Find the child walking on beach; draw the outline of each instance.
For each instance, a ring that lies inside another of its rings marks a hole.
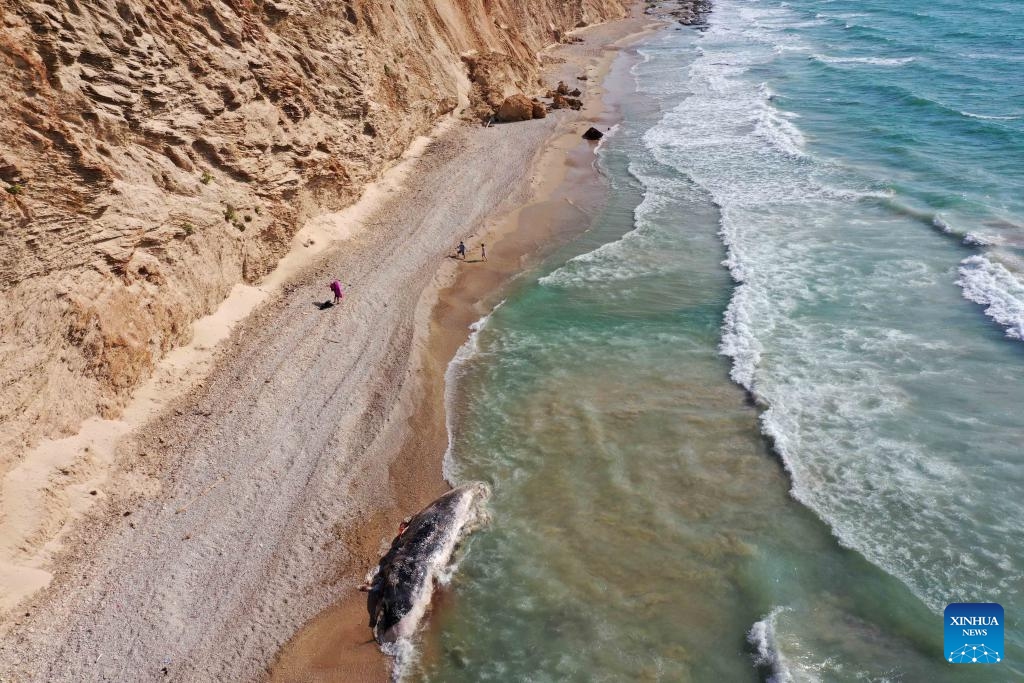
[[[457,249],[457,255],[459,259],[465,260],[466,256],[466,247],[463,241],[460,240]]]
[[[484,243],[481,243],[480,247],[481,257],[482,261],[486,262],[487,260],[486,248]]]

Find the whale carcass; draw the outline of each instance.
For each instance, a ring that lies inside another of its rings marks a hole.
[[[435,584],[444,576],[462,539],[488,520],[484,504],[491,494],[487,484],[475,482],[454,489],[441,496],[408,521],[361,589],[368,591],[367,606],[375,639],[387,651],[389,645],[412,636],[429,607]]]

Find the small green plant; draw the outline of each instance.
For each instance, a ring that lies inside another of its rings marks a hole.
[[[239,231],[244,232],[246,229],[246,225],[243,223],[239,221],[234,221],[233,224]]]
[[[255,208],[254,206],[254,210],[256,214],[257,215],[262,215],[262,210],[260,206],[256,206]]]
[[[182,227],[183,231],[185,232],[186,236],[190,236],[194,234],[195,230],[193,225],[190,223],[185,223]]]
[[[204,171],[200,179],[200,182],[205,185],[208,185],[213,179],[212,174],[208,171]]]
[[[224,213],[224,217],[227,222],[236,222],[237,216],[236,209],[232,205],[228,204],[225,209]]]
[[[7,192],[12,195],[17,196],[22,194],[24,190],[24,186],[22,184],[15,182],[8,186],[6,189]]]
[[[385,74],[388,78],[392,78],[393,77],[393,73],[389,66],[386,63],[383,68]]]

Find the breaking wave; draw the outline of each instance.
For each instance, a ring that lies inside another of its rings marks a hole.
[[[720,210],[720,237],[727,250],[725,264],[736,283],[722,325],[720,352],[732,359],[731,378],[747,390],[762,409],[761,427],[791,475],[791,495],[828,523],[839,542],[903,581],[924,603],[938,610],[942,595],[970,593],[985,585],[1012,585],[970,568],[935,561],[944,542],[934,530],[953,523],[935,501],[947,497],[960,480],[985,475],[965,472],[965,465],[944,451],[941,455],[905,432],[903,418],[912,415],[918,396],[907,391],[925,373],[955,373],[955,368],[928,362],[931,357],[948,357],[954,348],[928,331],[907,323],[907,317],[885,318],[898,302],[901,310],[912,311],[919,296],[932,295],[948,282],[948,268],[935,265],[947,252],[930,261],[913,257],[928,242],[907,229],[906,216],[963,239],[969,234],[935,211],[919,211],[892,198],[842,190],[863,183],[862,176],[809,154],[793,117],[777,108],[777,98],[753,77],[769,70],[777,56],[773,29],[745,29],[745,41],[737,46],[734,24],[757,25],[755,9],[720,2],[715,22],[702,36],[702,53],[689,69],[690,96],[645,135],[646,147],[659,163],[675,168],[708,193]],[[1024,290],[1005,268],[968,258],[961,275],[966,296],[986,306],[988,314],[1009,328],[1009,336],[1024,336]],[[970,529],[993,546],[993,564],[1012,562],[1012,545],[991,528]],[[894,538],[886,522],[894,509],[903,513],[902,533]]]
[[[915,57],[886,58],[876,57],[837,57],[820,54],[814,54],[812,59],[828,64],[863,64],[883,66],[900,66],[916,61]]]
[[[985,314],[1006,328],[1006,336],[1013,339],[1024,341],[1024,284],[1003,265],[982,255],[975,255],[963,260],[958,270],[960,277],[956,282],[963,290],[963,297],[985,307]]]
[[[978,114],[966,111],[959,111],[960,114],[967,117],[984,120],[1001,120],[1005,121],[1018,120],[1023,117],[1020,115],[986,115]]]
[[[747,641],[756,649],[753,656],[755,668],[766,673],[766,683],[794,683],[795,680],[778,645],[776,636],[778,615],[788,610],[783,607],[776,607],[762,619],[754,623],[747,635]]]

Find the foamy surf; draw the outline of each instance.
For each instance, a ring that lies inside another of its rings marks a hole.
[[[823,63],[830,64],[859,64],[879,66],[900,66],[915,62],[915,57],[902,57],[896,58],[874,57],[840,57],[821,54],[814,54],[812,58]]]
[[[720,237],[728,252],[725,263],[737,285],[723,318],[720,352],[732,359],[731,378],[749,391],[763,409],[761,426],[790,473],[792,496],[825,520],[840,543],[901,580],[929,607],[941,606],[931,587],[961,592],[981,589],[980,574],[965,567],[949,568],[937,560],[938,528],[936,501],[954,481],[973,478],[979,486],[984,475],[966,469],[953,453],[939,453],[906,433],[902,420],[916,420],[913,407],[920,399],[905,387],[921,391],[934,344],[930,331],[907,323],[919,297],[941,298],[943,265],[930,261],[922,272],[915,263],[903,276],[890,267],[932,243],[908,218],[962,238],[966,236],[945,214],[912,208],[920,202],[887,197],[874,201],[842,187],[864,183],[854,170],[809,155],[806,140],[794,117],[777,108],[783,101],[757,77],[775,67],[779,39],[791,45],[798,41],[775,30],[776,13],[763,22],[755,7],[735,13],[732,4],[717,5],[717,21],[701,37],[702,52],[689,69],[691,95],[644,136],[649,150],[661,163],[678,168],[709,192],[721,210]],[[1007,273],[971,262],[963,279],[970,298],[988,305],[989,313],[1019,335],[1019,292]],[[904,511],[901,540],[892,539],[884,521],[893,509]],[[933,256],[948,258],[950,244],[937,243]],[[885,313],[898,301],[907,313],[897,318]],[[745,41],[737,47],[734,22],[742,22]],[[990,560],[997,565],[1009,557],[1004,546]],[[956,301],[930,313],[943,320]],[[999,535],[988,529],[974,532],[996,543]],[[943,365],[943,374],[957,370]]]
[[[801,131],[789,119],[794,117],[778,110],[769,105],[771,95],[768,89],[764,87],[764,95],[755,126],[755,132],[783,153],[795,158],[800,158],[804,156],[805,139]]]
[[[491,311],[469,326],[470,333],[466,341],[459,348],[447,367],[445,373],[444,401],[445,405],[445,419],[448,442],[445,454],[442,459],[442,474],[445,480],[452,486],[457,485],[458,476],[453,452],[454,446],[455,416],[456,412],[455,401],[458,381],[466,365],[480,353],[479,335],[487,326],[492,316],[506,301],[502,300]]]
[[[629,229],[617,239],[605,243],[590,251],[571,258],[561,266],[537,281],[542,287],[589,288],[603,285],[604,296],[615,297],[625,295],[624,284],[639,277],[648,277],[660,271],[674,267],[670,261],[650,257],[666,247],[664,235],[657,229],[659,216],[674,209],[678,197],[690,191],[690,186],[685,183],[657,177],[647,171],[640,162],[633,162],[629,168],[630,173],[643,187],[643,199],[633,213],[633,222]]]
[[[982,255],[976,255],[967,258],[962,261],[958,270],[960,277],[956,282],[962,289],[965,298],[985,307],[985,314],[1001,325],[1006,328],[1006,337],[1024,341],[1024,284],[1004,266]]]
[[[753,656],[754,665],[758,670],[766,673],[766,683],[795,683],[795,679],[790,671],[785,658],[778,645],[776,634],[778,616],[789,610],[784,607],[776,607],[762,619],[754,623],[747,635],[747,640],[755,649]],[[808,683],[812,683],[819,679],[813,678],[803,678]]]
[[[974,113],[967,111],[960,111],[959,113],[965,117],[984,120],[1012,121],[1021,119],[1022,115],[986,115]]]
[[[604,135],[597,143],[594,150],[595,158],[594,163],[596,169],[599,165],[599,156],[601,153],[603,148],[607,143],[619,130],[621,124],[617,123],[606,131]]]
[[[428,680],[608,679],[830,681],[942,680],[949,667],[934,655],[942,634],[926,631],[946,601],[992,594],[1014,605],[1020,598],[1019,411],[1024,393],[1010,378],[1020,356],[953,284],[958,262],[981,249],[1012,273],[1021,213],[1013,188],[1014,158],[1004,150],[986,167],[984,145],[963,144],[964,136],[993,135],[1012,150],[1011,123],[985,126],[930,103],[999,114],[957,90],[957,79],[908,82],[953,50],[907,45],[873,19],[892,5],[867,5],[863,32],[807,21],[807,5],[719,0],[705,32],[668,31],[644,44],[630,116],[604,148],[613,199],[581,242],[552,255],[539,286],[527,283],[501,316],[501,335],[487,336],[458,404],[467,421],[455,449],[463,477],[495,477],[503,523],[486,541],[494,553],[473,554],[460,585],[460,613],[438,641],[444,660]],[[914,63],[824,68],[808,55],[915,57]],[[758,400],[758,423],[734,386],[719,384],[728,372]],[[998,248],[961,244],[971,235],[1005,237]],[[720,648],[749,632],[751,648]],[[765,434],[790,476],[764,451]],[[715,432],[725,415],[735,420],[733,432]]]

